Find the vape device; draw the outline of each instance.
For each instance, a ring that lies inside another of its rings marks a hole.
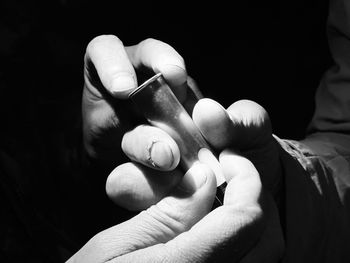
[[[131,93],[129,97],[144,116],[150,124],[163,130],[169,134],[175,141],[179,147],[181,156],[180,163],[181,167],[186,171],[192,166],[195,161],[200,161],[209,165],[215,174],[218,188],[214,206],[222,205],[226,183],[218,161],[212,154],[207,154],[210,148],[192,119],[172,91],[165,81],[161,73],[159,73],[146,81]]]

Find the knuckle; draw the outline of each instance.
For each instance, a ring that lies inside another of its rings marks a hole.
[[[161,43],[163,43],[162,41],[152,38],[148,38],[140,42],[140,45],[144,47],[158,45]]]

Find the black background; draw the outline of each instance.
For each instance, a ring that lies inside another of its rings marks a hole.
[[[92,38],[102,34],[115,34],[127,45],[132,45],[150,37],[166,42],[175,48],[185,59],[188,72],[197,81],[205,96],[216,99],[226,107],[238,99],[251,99],[262,105],[270,114],[274,133],[283,138],[299,139],[303,138],[314,109],[314,94],[322,75],[331,64],[326,38],[327,0],[260,0],[221,2],[212,1],[193,3],[189,1],[145,1],[139,2],[71,0],[34,1],[0,0],[0,9],[0,188],[1,223],[0,228],[0,247],[13,259],[19,258],[18,263],[29,257],[42,257],[44,252],[56,262],[56,252],[51,250],[59,239],[68,246],[64,239],[72,240],[71,250],[62,257],[68,257],[96,233],[131,216],[117,209],[107,198],[104,190],[105,178],[100,171],[83,171],[77,162],[81,140],[81,96],[83,85],[83,59],[86,46]]]
[[[144,1],[140,2],[63,0],[59,1],[21,1],[2,0],[1,15],[1,85],[3,98],[1,106],[5,113],[6,125],[10,130],[19,123],[17,117],[24,121],[38,121],[46,128],[64,120],[65,124],[72,118],[72,105],[78,103],[83,84],[82,73],[84,52],[87,44],[93,37],[103,34],[115,34],[127,45],[135,44],[149,36],[171,44],[184,57],[189,74],[194,77],[206,96],[216,99],[226,107],[238,99],[253,99],[267,109],[271,117],[275,134],[281,137],[297,139],[303,137],[314,108],[314,93],[322,75],[331,63],[327,45],[326,36],[327,0],[265,1],[236,1],[231,3],[212,1],[194,4],[189,1]]]

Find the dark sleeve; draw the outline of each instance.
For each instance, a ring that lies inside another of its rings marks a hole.
[[[283,262],[327,262],[331,263],[350,262],[350,252],[349,248],[350,240],[350,139],[348,135],[342,135],[338,133],[315,133],[302,141],[286,140],[277,139],[282,147],[281,152],[281,159],[283,166],[285,195],[284,200],[284,210],[281,215],[285,220],[284,224],[286,247],[286,253]]]
[[[334,64],[324,75],[317,92],[316,97],[316,109],[312,120],[309,127],[310,132],[320,131],[350,133],[350,2],[346,0],[330,0],[329,13],[327,27],[327,32],[330,51]]]
[[[314,115],[309,127],[309,134],[303,141],[283,140],[277,139],[282,146],[281,159],[284,168],[285,190],[285,210],[283,214],[285,226],[286,253],[283,262],[350,262],[350,139],[350,1],[344,0],[330,0],[329,13],[327,25],[327,31],[330,50],[334,64],[323,76],[316,94],[316,107]]]

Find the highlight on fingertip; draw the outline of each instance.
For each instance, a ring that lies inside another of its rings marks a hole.
[[[231,118],[224,108],[217,102],[211,99],[205,98],[198,101],[193,110],[192,116],[194,121],[197,126],[201,131],[206,140],[215,148],[220,150],[230,145],[234,131],[232,124]]]

